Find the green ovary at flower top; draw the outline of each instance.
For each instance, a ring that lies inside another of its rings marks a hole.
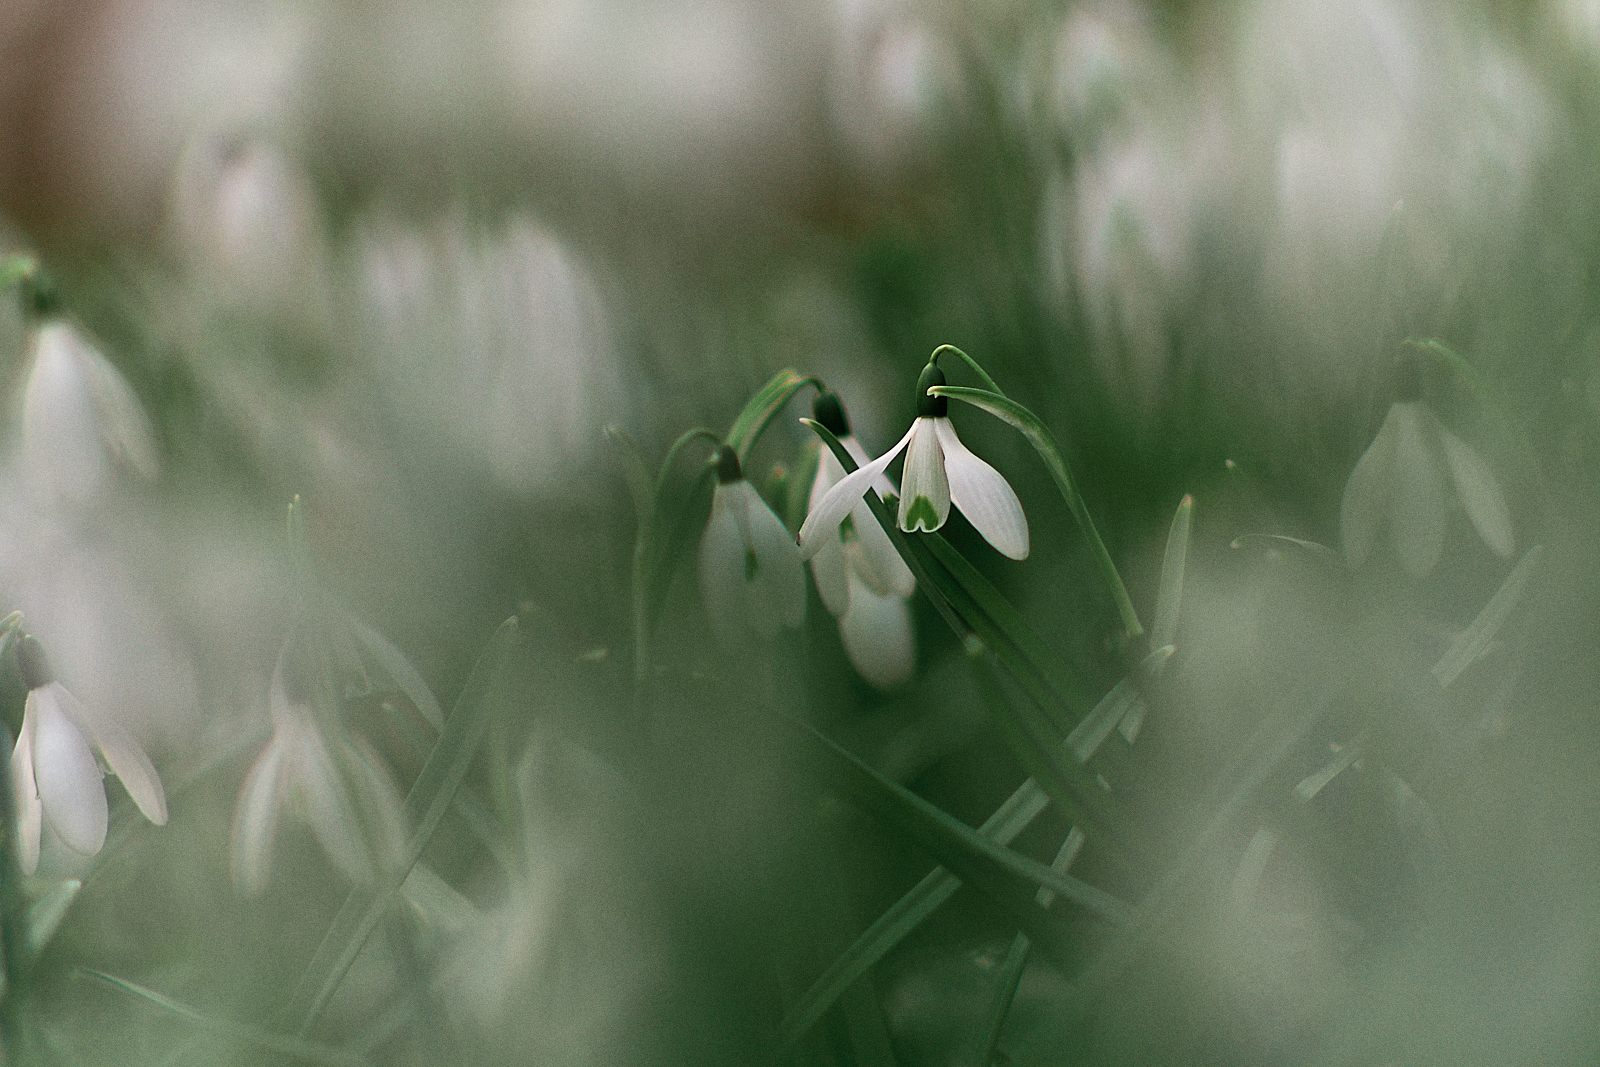
[[[1029,529],[1020,501],[1002,475],[963,446],[948,415],[948,399],[927,394],[928,387],[945,384],[943,373],[931,362],[923,371],[918,384],[918,416],[906,434],[893,448],[838,482],[811,511],[799,534],[801,558],[812,558],[899,453],[906,451],[897,523],[903,532],[935,531],[944,526],[953,503],[995,549],[1014,561],[1026,559],[1030,551]]]
[[[712,630],[724,645],[737,646],[748,632],[770,639],[781,628],[798,628],[804,620],[805,588],[803,569],[793,541],[785,526],[746,479],[733,448],[723,444],[712,456],[719,477],[699,551],[699,588]]]

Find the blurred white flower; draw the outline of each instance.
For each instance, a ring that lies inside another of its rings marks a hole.
[[[724,444],[714,454],[719,482],[715,490],[710,516],[702,538],[699,556],[699,587],[714,634],[727,646],[739,645],[748,631],[770,639],[780,627],[797,628],[803,622],[805,606],[804,572],[790,532],[743,475],[735,451]]]
[[[370,882],[376,875],[396,865],[405,848],[407,828],[400,794],[378,756],[361,738],[344,731],[325,730],[287,661],[292,651],[292,638],[278,655],[268,696],[274,734],[243,782],[232,826],[232,876],[237,889],[246,896],[258,895],[265,888],[279,819],[286,808],[307,822],[327,857],[353,882]]]
[[[940,113],[962,93],[960,62],[947,37],[903,0],[841,0],[835,5],[836,39],[830,81],[830,111],[841,138],[860,164],[869,170],[892,171],[931,147]]]
[[[915,665],[914,635],[906,597],[895,593],[882,594],[865,584],[853,568],[848,575],[849,593],[848,611],[838,619],[842,643],[851,663],[861,677],[880,690],[892,689],[909,679]]]
[[[821,543],[810,561],[818,592],[829,612],[838,618],[842,640],[853,665],[861,675],[878,688],[889,689],[908,678],[914,665],[914,640],[905,601],[915,590],[915,579],[862,498],[835,529],[820,534]],[[824,392],[813,405],[817,420],[830,430],[861,467],[871,462],[852,432],[837,395]],[[834,485],[846,475],[831,449],[822,448],[807,510],[815,509]],[[896,490],[886,475],[880,474],[871,487],[884,499],[896,498]]]
[[[638,922],[634,854],[620,854],[612,834],[634,814],[626,810],[627,785],[615,771],[590,752],[541,732],[511,771],[512,814],[518,827],[511,847],[516,854],[497,900],[481,909],[419,865],[407,880],[404,893],[443,952],[433,987],[455,1023],[493,1038],[514,1063],[598,1064],[614,1062],[604,1054],[625,1009],[631,1006],[654,956],[650,935]]]
[[[1401,400],[1393,403],[1377,436],[1353,470],[1343,494],[1340,517],[1341,536],[1348,565],[1359,568],[1372,550],[1381,526],[1389,525],[1397,558],[1407,572],[1418,579],[1430,573],[1441,552],[1450,484],[1484,542],[1500,557],[1509,557],[1515,549],[1515,536],[1506,504],[1494,475],[1477,453],[1442,425],[1420,399]]]
[[[1026,518],[1016,494],[999,472],[964,447],[947,415],[948,399],[926,395],[929,386],[945,384],[942,372],[930,364],[919,380],[919,415],[904,437],[892,449],[843,478],[812,509],[798,535],[802,559],[816,555],[900,451],[906,451],[897,524],[903,532],[936,531],[945,524],[952,502],[995,549],[1015,561],[1028,558],[1029,536]]]
[[[219,307],[255,315],[280,317],[299,325],[324,322],[330,310],[321,221],[313,193],[302,170],[269,140],[256,136],[207,131],[194,136],[176,167],[170,217],[173,240],[197,287]]]
[[[165,794],[159,775],[135,737],[119,724],[89,709],[49,673],[41,647],[33,637],[25,637],[18,647],[18,664],[28,689],[22,725],[10,764],[17,805],[21,864],[25,873],[33,874],[39,865],[41,832],[44,822],[71,850],[87,857],[97,854],[104,844],[108,823],[108,808],[97,750],[108,768],[117,775],[142,813],[156,825],[165,825],[168,818]]]
[[[367,222],[354,243],[356,286],[372,329],[368,355],[371,383],[418,436],[416,446],[434,457],[459,453],[484,468],[502,487],[515,492],[561,492],[580,482],[583,470],[596,461],[599,425],[627,409],[627,389],[611,342],[608,311],[593,276],[577,256],[544,227],[525,217],[513,217],[497,229],[479,228],[462,214],[446,214],[424,232],[380,216]]]
[[[156,448],[146,415],[128,382],[71,324],[56,319],[36,327],[30,339],[31,362],[23,392],[21,457],[24,482],[79,504],[89,504],[106,485],[113,467],[127,467],[147,478],[156,476],[158,465]]]

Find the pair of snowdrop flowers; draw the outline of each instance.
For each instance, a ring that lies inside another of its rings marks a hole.
[[[20,860],[24,873],[31,875],[38,869],[44,830],[77,855],[89,857],[99,853],[106,839],[109,817],[102,767],[109,768],[121,781],[140,811],[157,826],[168,822],[167,802],[161,780],[148,756],[133,735],[120,724],[83,704],[51,674],[42,648],[33,636],[22,636],[17,646],[18,667],[27,690],[23,722],[9,762],[17,811]]]
[[[948,399],[929,395],[928,388],[945,383],[943,373],[931,362],[918,380],[919,416],[898,444],[874,460],[852,435],[839,398],[824,391],[814,403],[814,414],[860,466],[848,476],[829,448],[822,449],[796,551],[785,527],[745,478],[733,449],[722,445],[713,457],[719,481],[699,556],[700,587],[715,633],[724,644],[735,644],[747,630],[771,638],[780,626],[798,627],[804,616],[804,584],[800,561],[809,559],[821,600],[839,622],[842,640],[853,665],[871,683],[886,690],[908,678],[914,662],[914,645],[906,601],[916,586],[914,578],[863,500],[869,488],[886,501],[898,498],[898,526],[903,532],[936,531],[945,524],[953,503],[997,550],[1016,561],[1028,557],[1030,533],[1018,498],[1002,476],[963,445],[948,417]],[[885,470],[905,450],[904,491],[897,493]]]
[[[1342,496],[1340,522],[1345,555],[1350,568],[1361,567],[1374,548],[1380,528],[1388,526],[1397,560],[1406,572],[1417,579],[1430,573],[1441,555],[1447,509],[1452,502],[1451,489],[1486,545],[1498,556],[1509,559],[1515,549],[1515,536],[1507,506],[1492,470],[1471,447],[1445,427],[1423,402],[1420,371],[1412,359],[1402,366],[1399,388],[1377,436],[1354,468]]]

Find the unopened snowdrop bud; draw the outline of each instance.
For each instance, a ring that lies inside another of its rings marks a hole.
[[[122,375],[67,322],[55,320],[40,324],[30,336],[31,360],[23,392],[21,444],[24,474],[33,485],[80,503],[89,503],[105,484],[113,467],[126,467],[147,478],[157,474],[157,454],[149,423],[134,392]]]
[[[899,453],[906,451],[897,522],[903,532],[936,531],[946,523],[952,502],[995,549],[1015,561],[1028,557],[1030,545],[1026,518],[1016,494],[1000,474],[963,445],[948,415],[948,398],[930,395],[927,389],[946,383],[942,372],[931,362],[918,379],[918,416],[904,437],[889,451],[840,480],[811,510],[799,536],[802,558],[810,559],[820,551],[826,536],[832,534]]]
[[[1516,542],[1509,512],[1493,472],[1474,450],[1444,426],[1423,401],[1421,373],[1414,357],[1409,356],[1399,365],[1394,400],[1376,437],[1350,475],[1341,501],[1340,526],[1348,566],[1358,569],[1373,549],[1381,526],[1389,526],[1397,559],[1408,574],[1420,578],[1431,572],[1441,554],[1447,505],[1452,502],[1450,486],[1486,545],[1500,557],[1510,558]]]
[[[33,874],[39,865],[41,832],[45,823],[70,850],[87,857],[97,854],[104,845],[108,824],[108,807],[102,780],[101,760],[119,778],[142,813],[156,825],[165,825],[168,818],[165,794],[158,774],[135,737],[119,724],[88,709],[53,677],[39,641],[28,635],[17,646],[19,673],[28,689],[22,727],[12,754],[11,771],[16,798],[19,849],[24,873]]]
[[[770,639],[780,627],[797,628],[803,622],[805,603],[804,575],[794,542],[786,528],[744,477],[736,451],[723,444],[711,457],[719,478],[699,553],[699,582],[701,595],[714,633],[724,645],[737,646],[749,631]]]

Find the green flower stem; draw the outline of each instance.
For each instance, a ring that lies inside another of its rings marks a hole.
[[[979,378],[983,382],[986,389],[1000,396],[1006,396],[999,386],[974,359],[956,346],[945,344],[936,348],[930,357],[930,363],[937,363],[940,355],[945,352],[951,352],[958,356]]]
[[[1037,416],[1021,405],[995,391],[948,385],[930,387],[930,394],[962,400],[1004,421],[1021,432],[1042,458],[1078,523],[1088,539],[1103,578],[1116,604],[1128,637],[1133,640],[1142,637],[1144,631],[1124,585],[1073,481],[1069,471],[1051,435]]]
[[[736,452],[741,463],[745,462],[757,441],[775,416],[800,389],[809,384],[821,392],[826,388],[820,380],[812,376],[803,376],[788,368],[780,371],[752,397],[729,430],[726,441]]]

